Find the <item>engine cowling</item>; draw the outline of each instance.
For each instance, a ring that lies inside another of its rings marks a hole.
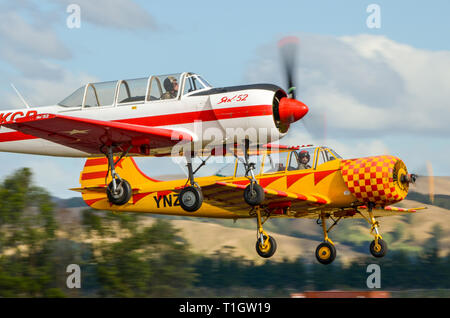
[[[249,85],[214,89],[207,92],[210,98],[210,103],[218,122],[225,133],[227,142],[239,142],[244,139],[250,139],[252,143],[268,143],[277,141],[287,133],[290,125],[304,117],[308,111],[308,107],[303,103],[295,99],[288,97],[285,91],[276,85],[266,84]]]
[[[396,203],[404,199],[408,193],[409,185],[408,172],[406,166],[402,160],[394,156],[386,155],[377,156],[354,159],[344,160],[341,163],[341,169],[343,178],[350,192],[356,197],[358,201],[364,204],[371,202],[379,206],[384,206]]]

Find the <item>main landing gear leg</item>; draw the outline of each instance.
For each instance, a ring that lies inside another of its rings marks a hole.
[[[244,146],[244,158],[245,176],[250,180],[250,184],[244,189],[244,198],[245,202],[251,206],[257,206],[261,205],[265,198],[264,190],[258,183],[253,171],[255,168],[255,164],[250,162],[249,161],[249,140],[246,138]]]
[[[108,160],[108,170],[111,171],[111,175],[112,181],[108,184],[106,192],[109,202],[115,205],[123,205],[127,203],[130,199],[132,194],[132,190],[130,184],[124,179],[123,179],[116,173],[115,168],[116,165],[122,158],[126,153],[125,153],[119,158],[117,162],[114,162],[113,151],[112,146],[110,146],[107,151],[106,156]]]
[[[256,250],[259,256],[266,258],[273,256],[276,250],[277,246],[276,242],[274,238],[270,236],[264,231],[262,226],[264,222],[262,220],[261,214],[261,210],[260,206],[256,206],[257,222],[257,233]]]
[[[369,202],[368,207],[369,219],[366,218],[366,220],[370,225],[371,223],[371,235],[372,233],[374,235],[374,239],[371,243],[369,249],[370,249],[370,253],[375,257],[380,258],[386,255],[387,251],[387,244],[382,238],[378,230],[379,224],[376,220],[373,214],[373,208],[375,207],[375,203]]]
[[[328,237],[328,233],[334,225],[336,225],[340,218],[329,228],[327,230],[326,218],[327,220],[326,216],[323,212],[320,216],[321,222],[324,238],[324,242],[318,245],[316,249],[316,258],[320,263],[325,265],[329,264],[333,262],[336,256],[336,249],[332,240]]]
[[[192,164],[192,159],[191,155],[186,155],[187,164],[188,172],[188,181],[191,186],[184,187],[181,191],[179,197],[180,201],[180,205],[185,211],[190,212],[194,212],[198,210],[201,206],[203,201],[203,195],[201,189],[195,181],[194,176],[195,172],[193,171]],[[199,167],[196,171],[200,168]]]

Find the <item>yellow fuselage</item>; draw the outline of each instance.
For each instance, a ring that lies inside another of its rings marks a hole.
[[[186,212],[180,207],[177,189],[181,188],[186,184],[186,180],[160,181],[149,178],[142,173],[130,157],[122,160],[116,169],[120,176],[129,181],[133,190],[132,199],[126,204],[122,206],[111,205],[108,201],[106,194],[98,190],[88,191],[83,191],[83,198],[87,204],[96,209],[103,210],[110,210],[122,212],[137,212],[161,214],[184,216],[191,216],[221,218],[241,218],[250,217],[249,213],[250,207],[233,211],[214,206],[205,201],[200,209],[195,212]],[[283,192],[287,191],[302,194],[315,195],[328,198],[331,204],[326,205],[330,208],[347,207],[357,200],[349,191],[342,177],[340,168],[341,160],[337,159],[322,164],[315,169],[273,172],[256,175],[257,180],[264,188],[268,188]],[[110,177],[105,181],[107,166],[104,160],[92,159],[102,163],[85,167],[79,179],[83,187],[103,186],[109,183]],[[195,180],[201,188],[220,182],[224,182],[244,185],[250,181],[245,177],[228,177],[210,176],[208,177],[197,177]]]

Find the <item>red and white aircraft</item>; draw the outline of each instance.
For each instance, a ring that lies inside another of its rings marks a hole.
[[[90,83],[80,88],[56,105],[34,108],[7,110],[0,113],[0,151],[66,157],[95,157],[103,155],[108,159],[112,179],[107,188],[108,197],[113,204],[125,204],[129,200],[132,190],[126,180],[122,180],[115,172],[114,156],[158,156],[183,155],[188,158],[190,189],[186,190],[185,208],[197,209],[197,203],[190,207],[189,203],[202,201],[201,190],[196,190],[190,157],[200,154],[215,155],[214,150],[218,146],[242,144],[246,154],[250,146],[274,142],[286,134],[291,124],[305,116],[309,108],[276,85],[263,84],[218,88],[213,88],[199,75],[187,72],[177,74],[152,76],[143,78],[95,83]],[[195,151],[185,151],[179,145],[188,146]]]

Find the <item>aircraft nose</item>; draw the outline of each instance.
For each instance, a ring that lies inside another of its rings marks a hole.
[[[288,125],[297,121],[304,117],[309,111],[308,106],[301,102],[295,99],[285,97],[280,100],[279,105],[279,116],[281,122]]]

